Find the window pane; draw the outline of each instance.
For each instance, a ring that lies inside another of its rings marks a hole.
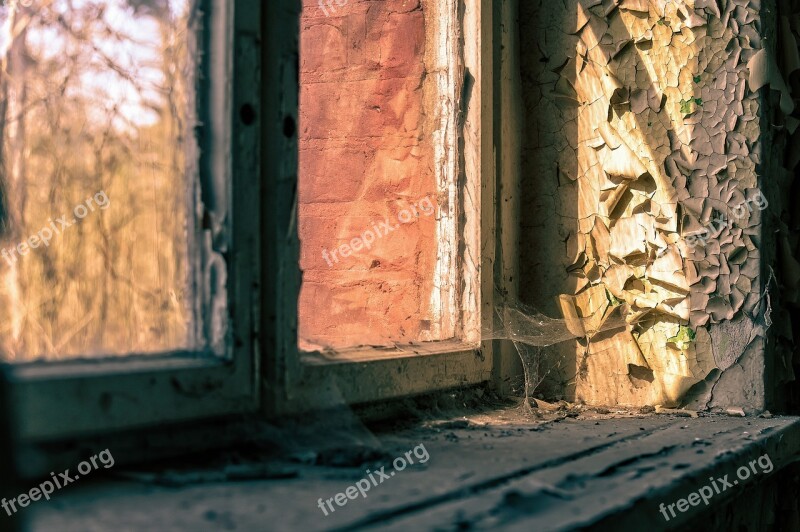
[[[299,230],[303,279],[299,305],[299,337],[301,349],[344,348],[358,346],[383,346],[451,338],[455,335],[454,290],[451,280],[454,269],[453,193],[444,158],[437,152],[436,135],[441,134],[441,113],[434,112],[437,104],[436,80],[430,71],[436,27],[433,2],[408,1],[350,2],[305,0],[301,23],[299,177]]]
[[[5,358],[14,361],[114,354],[158,352],[197,345],[192,267],[193,226],[191,200],[195,189],[194,102],[194,65],[190,10],[187,0],[56,0],[52,2],[24,0],[0,6],[0,59],[8,73],[0,85],[0,124],[2,175],[0,290],[0,335]]]

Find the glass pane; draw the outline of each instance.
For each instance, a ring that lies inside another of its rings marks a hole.
[[[2,206],[0,213],[0,337],[4,358],[13,361],[167,351],[197,344],[190,256],[193,228],[190,200],[195,180],[190,171],[194,166],[194,65],[190,10],[187,0],[57,0],[51,1],[13,0],[0,7],[0,59],[7,74],[0,85],[0,155]]]
[[[340,349],[361,346],[386,346],[452,338],[455,333],[453,283],[441,282],[452,271],[454,230],[446,228],[443,212],[453,206],[447,194],[454,189],[438,173],[435,139],[441,115],[435,113],[437,82],[428,70],[434,39],[434,17],[423,2],[411,1],[398,8],[395,2],[318,1],[305,0],[301,23],[299,154],[299,231],[303,277],[299,305],[299,345],[301,349]]]

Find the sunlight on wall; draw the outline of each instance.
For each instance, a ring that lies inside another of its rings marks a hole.
[[[551,96],[565,122],[563,148],[558,157],[559,195],[576,197],[577,208],[566,215],[575,217],[574,231],[566,239],[569,290],[558,298],[565,319],[579,318],[589,343],[576,346],[575,398],[596,404],[677,404],[688,390],[718,368],[709,331],[716,323],[742,318],[742,312],[757,305],[759,256],[752,236],[757,232],[760,208],[752,209],[756,188],[756,146],[759,133],[757,100],[746,91],[746,63],[753,51],[743,49],[733,34],[745,35],[755,47],[759,38],[752,25],[757,15],[754,8],[727,5],[716,14],[707,2],[628,0],[617,3],[585,0],[578,2],[569,33],[575,34],[574,49],[561,61],[555,48],[546,48],[558,76]],[[709,232],[705,229],[721,216],[725,225],[702,245],[687,244],[687,237]],[[628,326],[602,331],[605,319],[622,311]],[[742,204],[752,206],[745,216],[731,216]],[[539,130],[552,131],[555,125],[544,120]]]

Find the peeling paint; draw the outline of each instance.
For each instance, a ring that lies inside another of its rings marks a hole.
[[[562,373],[559,379],[575,383],[562,392],[593,404],[681,404],[690,388],[707,379],[713,383],[727,368],[721,359],[739,358],[754,343],[763,346],[766,330],[760,247],[762,217],[770,212],[751,207],[758,196],[763,160],[762,132],[768,125],[759,88],[767,85],[780,93],[779,110],[788,115],[794,110],[791,92],[766,42],[760,2],[740,0],[665,1],[661,0],[583,0],[565,5],[541,3],[522,7],[522,33],[539,49],[522,62],[528,132],[523,168],[542,173],[542,179],[522,176],[533,192],[534,218],[550,217],[541,236],[532,237],[538,247],[556,259],[539,278],[528,281],[528,297],[535,306],[548,309],[547,297],[560,296],[558,309],[568,324],[577,317],[586,323],[620,306],[628,326],[556,349],[549,355],[574,361],[575,373]],[[784,43],[791,40],[791,51],[780,63],[800,70],[796,42],[783,35]],[[724,326],[734,323],[752,332],[745,338]],[[545,238],[561,239],[567,234],[567,255],[559,242],[542,245]],[[706,245],[690,245],[693,237],[705,234]],[[724,357],[713,356],[725,342]],[[575,307],[565,309],[565,297]]]

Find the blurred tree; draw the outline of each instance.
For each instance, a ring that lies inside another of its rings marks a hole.
[[[189,6],[183,1],[151,0],[118,0],[94,1],[50,0],[22,9],[13,2],[0,8],[0,54],[4,72],[0,84],[0,161],[2,165],[0,196],[8,201],[0,209],[1,247],[9,249],[59,218],[74,219],[73,210],[103,192],[110,202],[107,210],[93,203],[93,211],[54,237],[48,246],[34,249],[14,263],[0,260],[1,296],[0,329],[6,358],[11,360],[166,351],[194,344],[188,251],[191,206],[188,193],[194,176],[187,175],[186,152],[192,148],[193,100],[194,60],[189,53],[194,33],[189,26]]]

